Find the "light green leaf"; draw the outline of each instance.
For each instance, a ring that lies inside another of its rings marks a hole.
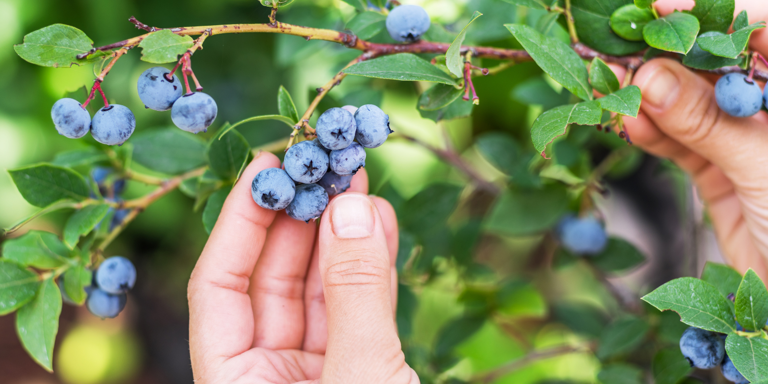
[[[31,204],[40,207],[44,207],[61,200],[68,199],[76,201],[82,201],[89,197],[89,188],[83,177],[70,169],[48,164],[40,164],[8,171],[24,199]]]
[[[731,24],[735,10],[735,0],[696,0],[695,5],[691,12],[699,21],[701,26],[701,32],[716,31],[727,32]]]
[[[21,58],[33,64],[50,67],[70,67],[74,65],[86,64],[96,60],[88,58],[80,60],[77,56],[90,51],[93,47],[93,42],[85,33],[74,27],[62,24],[54,24],[30,33],[25,36],[22,44],[15,45],[14,49]]]
[[[131,139],[134,147],[133,159],[140,164],[150,169],[167,174],[178,174],[202,166],[206,160],[205,155],[206,145],[194,135],[190,135],[176,128],[168,128],[170,129],[154,130],[136,135]]]
[[[748,42],[753,31],[757,29],[765,28],[765,24],[755,23],[743,29],[738,30],[730,34],[726,34],[716,31],[712,31],[701,34],[696,40],[700,48],[716,56],[735,59],[746,49]]]
[[[402,53],[394,55],[386,56],[360,62],[342,71],[347,74],[375,78],[403,81],[424,81],[442,83],[451,85],[455,85],[455,80],[448,74],[437,68],[428,61],[410,53]]]
[[[247,118],[238,122],[234,124],[230,125],[228,123],[223,126],[220,132],[217,136],[221,137],[238,126],[249,122],[256,121],[263,121],[270,120],[279,121],[287,125],[288,127],[293,128],[296,123],[293,122],[291,118],[281,115],[261,115],[263,116],[258,116]]]
[[[678,384],[681,380],[689,375],[693,370],[689,363],[682,354],[679,347],[670,347],[660,351],[654,356],[652,366],[653,376],[656,384]]]
[[[139,45],[142,49],[142,56],[140,60],[151,63],[168,63],[178,61],[178,56],[185,53],[194,43],[191,37],[178,35],[167,29],[163,29],[152,33],[141,41]]]
[[[64,167],[74,167],[83,165],[87,165],[102,161],[108,161],[108,156],[104,152],[92,147],[80,149],[57,153],[52,162],[53,165]]]
[[[299,117],[297,109],[293,101],[291,96],[287,90],[281,85],[278,92],[278,109],[281,115],[286,117],[290,119],[295,124],[299,122]]]
[[[446,64],[448,68],[456,77],[463,77],[463,61],[461,57],[461,46],[465,40],[467,29],[478,17],[482,16],[482,13],[475,11],[472,17],[465,27],[460,32],[451,44],[446,53]]]
[[[715,56],[701,49],[697,42],[683,59],[683,64],[689,67],[702,70],[712,70],[724,67],[731,66],[740,65],[744,62],[745,58],[730,59],[722,57]]]
[[[457,98],[451,103],[445,107],[434,111],[429,111],[418,109],[421,117],[430,119],[436,122],[446,120],[451,120],[470,116],[474,107],[473,101],[466,101],[460,97]]]
[[[608,111],[636,118],[638,114],[642,99],[641,89],[635,85],[631,85],[597,100],[602,108]]]
[[[536,23],[535,27],[537,31],[545,35],[553,36],[549,33],[553,32],[553,28],[558,24],[558,19],[562,14],[558,12],[549,12],[541,17]]]
[[[624,271],[635,268],[644,263],[646,259],[644,255],[633,245],[625,240],[618,238],[610,238],[607,245],[603,251],[599,254],[589,258],[588,261],[597,268],[608,273],[615,273]]]
[[[589,80],[594,89],[603,94],[606,95],[610,94],[619,90],[621,86],[617,77],[604,61],[598,57],[595,57],[592,62],[589,69]]]
[[[366,0],[342,0],[346,3],[354,7],[359,11],[365,11],[367,8]]]
[[[577,35],[582,43],[605,54],[621,56],[635,53],[648,47],[644,41],[628,41],[618,36],[611,28],[610,18],[615,11],[624,5],[632,4],[632,0],[571,0],[572,14],[574,18]]]
[[[505,25],[541,68],[555,80],[577,96],[585,100],[593,100],[592,88],[589,83],[589,75],[587,69],[582,60],[568,45],[554,38],[545,36],[528,26],[516,24],[507,24]]]
[[[463,90],[450,85],[442,84],[437,84],[420,95],[418,106],[420,110],[431,111],[438,110],[447,106],[460,97],[463,92]]]
[[[81,305],[86,301],[87,296],[84,288],[91,285],[92,279],[92,272],[82,265],[78,265],[67,269],[63,275],[64,291],[69,299],[73,301],[76,304]]]
[[[650,8],[656,0],[634,0],[634,5],[639,8]]]
[[[754,337],[750,338],[731,333],[726,340],[726,350],[728,354],[737,370],[746,378],[752,382],[758,381],[768,377],[768,340],[760,337]]]
[[[567,210],[568,206],[568,200],[565,188],[557,185],[549,185],[539,190],[512,190],[502,195],[494,205],[490,213],[487,217],[485,226],[487,230],[508,235],[516,236],[527,235],[548,230],[558,221]]]
[[[642,299],[660,310],[673,310],[679,314],[682,322],[692,326],[716,332],[725,333],[734,332],[736,328],[732,304],[713,286],[698,279],[686,277],[673,280],[665,284],[642,298]]]
[[[699,21],[693,16],[689,14],[679,12],[675,12],[662,18],[657,19],[647,24],[643,30],[643,34],[646,42],[651,46],[658,49],[666,51],[687,54],[692,48],[699,30]]]
[[[531,130],[531,135],[534,146],[539,153],[544,155],[547,146],[551,143],[558,137],[566,134],[568,126],[572,124],[589,125],[595,125],[601,123],[602,110],[598,101],[590,101],[577,104],[557,107],[545,112],[536,119]]]
[[[555,1],[543,0],[503,0],[506,2],[513,4],[532,8],[537,9],[541,9],[545,10],[549,8]]]
[[[609,365],[604,366],[598,374],[598,381],[603,384],[643,384],[644,382],[642,379],[643,371],[635,366],[623,363],[614,363]]]
[[[768,291],[759,276],[750,268],[746,273],[740,285],[736,295],[735,303],[736,319],[746,330],[757,331],[765,327],[768,321]]]
[[[649,7],[639,8],[633,4],[628,4],[615,11],[611,16],[610,22],[612,30],[619,36],[627,40],[634,41],[643,41],[643,28],[651,21],[655,20],[655,16]]]
[[[442,327],[435,338],[436,341],[434,349],[437,356],[446,356],[450,354],[453,349],[478,331],[485,323],[486,317],[481,315],[464,314],[450,321]]]
[[[107,214],[110,207],[105,204],[98,204],[96,205],[89,205],[74,213],[68,220],[65,226],[63,234],[64,243],[71,249],[76,245],[80,237],[86,235],[92,231],[98,223],[102,221]]]
[[[202,218],[204,227],[208,234],[211,233],[219,216],[224,203],[230,192],[231,188],[228,187],[217,191],[208,198],[205,208],[204,207]]]
[[[208,160],[210,170],[222,179],[227,180],[234,180],[237,176],[250,151],[250,146],[246,139],[236,130],[230,130],[222,136],[218,135],[210,140],[206,153]]]
[[[38,275],[33,272],[18,265],[12,262],[0,258],[0,316],[10,313],[21,307],[30,301],[34,297],[40,283]]]
[[[345,28],[349,30],[359,38],[365,40],[367,40],[377,35],[385,28],[386,16],[378,12],[367,11],[360,13],[347,23]]]
[[[632,351],[643,341],[650,328],[648,324],[641,318],[631,316],[617,320],[609,325],[602,333],[600,337],[599,346],[596,354],[598,358],[603,359]]]
[[[68,262],[70,251],[54,233],[32,230],[20,237],[5,241],[2,245],[3,259],[14,262],[23,266],[29,266],[41,269],[51,269],[56,268]]]
[[[734,21],[733,26],[733,30],[736,31],[741,30],[739,29],[747,28],[749,25],[748,15],[746,10],[742,10],[737,16]]]
[[[742,275],[734,269],[727,265],[711,262],[707,262],[702,274],[701,279],[717,288],[724,298],[731,294],[736,294],[742,280]]]
[[[36,362],[48,371],[52,372],[52,361],[54,344],[59,325],[59,318],[62,307],[62,301],[61,294],[57,285],[52,279],[46,279],[40,286],[34,299],[18,311],[16,321],[17,332],[24,348]]]

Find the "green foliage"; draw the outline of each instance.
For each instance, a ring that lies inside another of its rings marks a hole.
[[[768,292],[763,282],[751,268],[745,275],[740,285],[736,295],[735,304],[736,320],[747,330],[754,331],[758,331],[765,327],[768,322]]]
[[[638,52],[647,47],[646,43],[642,41],[630,41],[622,38],[613,31],[610,21],[611,16],[621,7],[632,3],[632,0],[571,0],[572,12],[575,22],[576,31],[581,41],[590,47],[609,55],[626,55]]]
[[[726,34],[716,31],[712,31],[701,34],[696,40],[701,49],[716,56],[735,59],[746,49],[750,37],[753,31],[757,29],[765,28],[765,23],[756,23],[735,31],[731,34]]]
[[[82,65],[94,61],[94,59],[78,59],[77,56],[90,51],[93,47],[93,42],[85,33],[78,29],[64,24],[54,24],[30,33],[24,37],[24,42],[14,46],[16,53],[25,60],[33,64],[50,67],[70,67],[74,65]]]
[[[88,205],[78,211],[69,218],[64,228],[63,237],[65,245],[71,249],[77,244],[81,236],[87,235],[95,228],[97,224],[101,222],[107,214],[110,208],[107,204]]]
[[[699,21],[701,25],[701,32],[717,31],[726,33],[732,22],[735,9],[735,0],[697,0],[695,5],[691,12]]]
[[[196,137],[185,133],[175,128],[156,130],[137,134],[130,140],[133,144],[133,160],[142,165],[155,171],[168,174],[178,174],[202,166],[206,160],[205,155],[206,145]]]
[[[378,12],[365,11],[357,15],[346,24],[346,29],[350,30],[359,38],[367,40],[377,35],[385,29],[386,16]]]
[[[487,219],[486,228],[490,231],[511,235],[525,235],[540,232],[551,228],[562,216],[566,211],[568,205],[565,191],[562,187],[555,185],[549,185],[540,190],[511,190],[501,196],[494,206]]]
[[[224,203],[232,188],[227,187],[214,192],[208,199],[203,214],[203,224],[206,231],[209,235],[211,233],[220,213]]]
[[[734,59],[730,59],[713,55],[712,54],[701,49],[697,42],[683,59],[683,64],[694,69],[707,70],[712,70],[727,66],[741,65],[744,61],[744,58]]]
[[[294,124],[299,122],[300,117],[293,100],[291,96],[284,86],[280,86],[278,93],[278,109],[281,115],[286,117],[290,119]]]
[[[604,384],[642,384],[642,370],[634,366],[621,363],[616,363],[604,367],[598,375],[598,380]]]
[[[699,22],[696,17],[689,14],[676,12],[648,23],[643,30],[643,35],[646,42],[652,47],[665,51],[687,54],[693,46],[700,28]]]
[[[2,247],[4,260],[10,261],[26,267],[33,267],[39,269],[51,269],[59,267],[67,263],[71,252],[53,233],[33,230],[20,237],[13,239],[4,242]]]
[[[224,180],[232,180],[236,179],[247,160],[250,152],[250,146],[244,137],[237,130],[231,130],[220,137],[216,137],[209,142],[206,153],[210,170],[220,178]]]
[[[427,61],[413,54],[407,53],[401,53],[396,55],[386,56],[370,60],[363,61],[353,65],[343,71],[347,74],[373,78],[403,81],[424,81],[441,83],[451,85],[455,85],[456,81],[447,73],[439,69],[432,65]]]
[[[68,298],[76,304],[80,305],[84,304],[86,297],[85,287],[90,286],[92,281],[93,273],[83,265],[77,265],[66,270],[62,276],[64,280],[63,288]]]
[[[9,171],[12,179],[24,199],[31,204],[40,207],[44,207],[58,201],[67,199],[77,201],[81,201],[89,197],[89,189],[83,177],[69,169],[48,164],[41,164]]]
[[[142,55],[141,60],[151,63],[155,63],[160,64],[174,62],[178,61],[178,56],[185,53],[193,45],[193,41],[191,37],[178,35],[169,30],[165,29],[152,33],[143,39],[139,45],[142,50]]]
[[[708,262],[705,267],[702,273],[701,279],[717,288],[724,298],[731,294],[736,294],[742,280],[742,275],[731,267],[726,265],[710,262]]]
[[[738,371],[746,378],[751,381],[757,381],[768,376],[768,340],[760,337],[746,337],[731,333],[726,340],[726,350]]]
[[[630,85],[606,96],[597,100],[599,103],[601,108],[608,111],[636,118],[639,112],[642,97],[640,88],[635,85]]]
[[[653,361],[652,370],[655,383],[660,384],[677,384],[690,373],[694,370],[683,356],[678,347],[671,347],[666,349],[661,350],[654,356]]]
[[[40,283],[38,275],[33,272],[7,260],[0,259],[0,315],[5,315],[14,311],[21,307],[34,298]]]
[[[23,346],[34,360],[49,372],[53,371],[53,348],[59,325],[59,318],[62,307],[62,300],[59,288],[52,279],[46,279],[41,284],[33,300],[18,310],[16,321],[16,329]]]
[[[645,7],[641,8],[635,4],[628,4],[618,9],[611,15],[610,22],[611,27],[616,34],[622,38],[631,41],[643,41],[643,30],[646,25],[655,19],[653,12],[649,9]]]
[[[730,333],[736,330],[732,304],[717,291],[715,287],[703,281],[693,278],[680,278],[665,284],[642,298],[647,302],[660,310],[672,310],[680,314],[682,322],[695,327],[721,333]]]
[[[458,99],[462,95],[463,90],[454,86],[443,84],[437,84],[420,95],[418,106],[420,110],[429,111],[435,111],[446,107]]]
[[[600,124],[602,116],[602,110],[598,101],[589,101],[576,104],[557,107],[544,113],[537,118],[531,130],[531,134],[535,149],[543,155],[548,145],[552,143],[555,139],[566,134],[568,128],[571,124],[590,125]]]
[[[592,62],[589,69],[589,82],[597,91],[605,95],[610,94],[619,90],[620,86],[619,80],[613,72],[603,60],[598,57],[596,57]]]
[[[451,44],[446,53],[446,65],[451,73],[458,77],[463,77],[463,61],[461,57],[461,47],[466,37],[467,29],[478,17],[482,16],[482,13],[475,11],[475,13],[467,24],[460,32]]]
[[[617,238],[610,238],[604,250],[600,253],[589,259],[589,262],[600,270],[607,273],[618,273],[627,271],[635,268],[645,262],[646,258],[635,246],[625,240]]]
[[[638,346],[644,339],[650,328],[648,324],[642,319],[635,317],[626,317],[615,321],[606,328],[602,333],[600,337],[600,346],[597,352],[597,358],[604,359],[617,355],[629,352]]]

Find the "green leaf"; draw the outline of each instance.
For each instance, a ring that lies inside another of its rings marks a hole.
[[[110,160],[104,152],[92,147],[87,148],[79,149],[57,153],[52,162],[53,165],[64,167],[73,167],[92,164],[97,162]]]
[[[68,261],[70,250],[61,242],[57,236],[49,232],[32,230],[20,237],[5,241],[2,245],[3,259],[14,262],[23,266],[29,266],[41,269],[51,269],[59,267]]]
[[[553,29],[558,23],[559,18],[562,14],[558,12],[549,12],[541,17],[536,23],[535,29],[539,32],[545,35],[550,35],[554,30]]]
[[[0,259],[0,316],[10,313],[21,307],[30,301],[34,297],[40,283],[37,274],[14,263]]]
[[[535,121],[531,130],[531,136],[535,148],[540,154],[544,155],[546,148],[550,144],[558,137],[565,135],[570,124],[589,125],[595,125],[601,122],[602,114],[602,110],[598,101],[591,101],[572,105],[568,105],[554,108],[540,115]]]
[[[462,77],[464,66],[460,51],[461,51],[461,46],[465,40],[467,29],[478,17],[482,16],[482,13],[475,11],[471,19],[454,40],[449,47],[446,53],[446,64],[451,73],[458,77]]]
[[[237,176],[242,166],[247,159],[250,151],[250,146],[246,139],[236,130],[232,130],[221,136],[216,136],[210,140],[206,153],[208,160],[210,170],[222,179],[227,180],[234,180]]]
[[[749,26],[748,15],[746,10],[743,10],[738,14],[733,23],[733,31],[737,31],[741,29],[746,28]]]
[[[200,139],[175,128],[171,128],[146,132],[135,136],[132,140],[134,148],[133,160],[150,169],[167,174],[178,174],[202,166],[206,160],[205,156],[206,146]]]
[[[735,0],[696,0],[694,8],[691,10],[691,14],[699,20],[701,27],[701,32],[718,31],[723,32],[727,32],[731,24],[735,10]]]
[[[657,19],[647,24],[643,30],[643,35],[647,43],[651,46],[658,49],[666,51],[687,54],[692,48],[699,30],[699,21],[693,16],[689,14],[679,12],[675,12],[662,18]]]
[[[623,363],[613,363],[602,368],[598,375],[598,381],[603,384],[643,384],[644,382],[642,379],[643,371],[635,366]]]
[[[485,323],[486,318],[482,315],[466,314],[450,321],[441,328],[436,337],[435,347],[434,351],[437,356],[445,356],[451,353],[454,348],[480,330]]]
[[[110,207],[105,204],[98,204],[96,205],[89,205],[74,213],[68,220],[65,226],[63,233],[64,244],[71,249],[76,245],[80,237],[89,234],[95,227],[98,223],[102,221],[107,214]]]
[[[418,297],[413,293],[408,285],[402,284],[398,284],[397,296],[397,302],[396,321],[399,337],[404,338],[409,337],[412,331],[412,327],[413,319],[418,308]]]
[[[281,85],[278,92],[278,110],[280,111],[280,115],[284,116],[290,119],[294,124],[298,123],[299,119],[299,115],[296,107],[289,92]]]
[[[90,286],[92,281],[92,272],[82,265],[78,265],[67,269],[63,275],[63,287],[67,297],[77,305],[81,305],[86,301],[87,296],[84,288]]]
[[[598,358],[603,359],[632,351],[643,341],[650,328],[650,327],[643,319],[633,316],[623,318],[615,321],[608,326],[600,336],[599,347],[596,354]]]
[[[365,11],[367,8],[366,0],[342,0],[346,3],[354,7],[359,11]]]
[[[597,100],[602,108],[606,110],[635,118],[637,117],[640,107],[642,99],[641,89],[635,85],[631,85]]]
[[[293,3],[294,0],[259,0],[259,1],[263,6],[272,8],[277,3],[277,7],[281,7],[286,6],[292,3]]]
[[[757,29],[765,28],[765,24],[755,23],[743,29],[738,30],[730,34],[726,34],[716,31],[712,31],[701,34],[696,40],[700,48],[716,56],[735,59],[746,49],[748,42],[753,31]]]
[[[451,120],[470,116],[474,107],[473,101],[466,101],[461,98],[458,98],[446,107],[433,111],[419,110],[421,117],[430,119],[436,122],[446,120]]]
[[[634,5],[639,8],[650,8],[656,0],[634,0]]]
[[[611,15],[610,24],[613,31],[622,38],[632,41],[643,41],[643,28],[651,21],[655,20],[655,16],[649,7],[640,8],[631,3],[618,9]]]
[[[14,49],[21,58],[33,64],[50,67],[68,67],[85,64],[95,61],[95,59],[88,58],[80,60],[77,56],[90,51],[93,47],[93,42],[85,33],[74,27],[62,24],[54,24],[29,33],[25,36],[22,44],[14,45]]]
[[[52,279],[46,279],[40,286],[33,300],[18,311],[16,321],[17,332],[24,348],[34,360],[46,370],[52,373],[52,361],[54,344],[59,324],[59,318],[62,307],[62,299],[59,289]]]
[[[669,347],[658,352],[653,358],[652,367],[653,376],[656,384],[678,384],[681,380],[689,375],[693,370],[690,364],[682,354],[679,347]]]
[[[419,109],[427,111],[436,111],[449,105],[461,96],[463,90],[450,85],[442,84],[437,84],[425,92],[420,96],[418,105]]]
[[[571,0],[572,6],[572,14],[574,18],[576,30],[581,42],[605,54],[621,56],[631,54],[645,49],[647,45],[642,41],[637,42],[625,40],[614,33],[611,27],[610,18],[615,11],[624,5],[632,4],[632,0]]]
[[[541,68],[556,81],[577,96],[585,100],[593,100],[592,88],[589,83],[589,75],[587,69],[582,60],[568,45],[557,39],[543,35],[532,28],[525,25],[512,24],[505,25]]]
[[[750,268],[746,273],[740,285],[736,295],[735,303],[736,319],[746,330],[758,331],[764,328],[768,321],[768,291],[759,276]]]
[[[598,57],[595,57],[592,62],[589,69],[589,80],[594,89],[603,94],[606,95],[610,94],[619,90],[621,86],[617,77],[604,61]]]
[[[556,319],[573,331],[577,333],[595,337],[599,336],[602,332],[607,322],[605,314],[592,305],[586,303],[568,302],[554,303],[553,310],[553,314]]]
[[[385,29],[386,16],[378,12],[367,11],[359,14],[347,23],[345,28],[349,30],[359,38],[365,40],[367,40],[375,36]]]
[[[734,269],[727,265],[711,262],[707,262],[702,274],[701,279],[715,287],[719,290],[723,297],[726,297],[731,294],[736,294],[742,280],[742,275]]]
[[[701,49],[697,42],[685,57],[683,57],[683,64],[694,69],[707,70],[712,70],[729,66],[741,65],[745,59],[743,58],[731,59],[715,56]]]
[[[610,238],[606,247],[601,253],[593,257],[586,259],[593,265],[604,272],[611,273],[615,273],[624,271],[635,268],[644,263],[646,259],[644,255],[633,245],[625,240],[617,238]]]
[[[491,231],[514,236],[527,235],[547,230],[557,222],[567,210],[568,202],[566,191],[562,186],[554,185],[549,185],[539,190],[511,190],[501,196],[492,209],[486,220],[486,229]]]
[[[415,234],[424,234],[444,224],[452,214],[458,204],[459,198],[462,188],[456,185],[444,183],[436,183],[428,186],[404,203],[400,220],[403,225],[404,229],[408,230]]]
[[[754,337],[750,338],[731,333],[726,340],[726,350],[734,365],[739,372],[752,383],[768,377],[768,340],[761,337]]]
[[[642,299],[660,310],[673,310],[679,314],[682,322],[692,326],[716,332],[727,333],[735,331],[735,320],[732,306],[729,300],[722,296],[718,290],[710,284],[698,279],[686,277],[670,281],[642,298]]]
[[[550,84],[542,77],[535,77],[521,83],[512,90],[512,99],[526,105],[541,105],[544,111],[563,105],[568,104],[572,94],[566,90],[559,92],[554,90]]]
[[[194,43],[192,38],[188,36],[181,36],[167,29],[163,29],[152,33],[141,41],[139,45],[142,49],[142,55],[141,60],[147,62],[160,64],[174,62],[178,61],[178,56],[184,54]]]
[[[204,207],[202,218],[204,227],[209,235],[212,231],[220,214],[223,205],[231,190],[230,186],[214,192],[208,199],[205,208]]]
[[[541,0],[502,0],[504,1],[513,4],[532,8],[545,10],[551,6],[555,1]]]
[[[374,59],[360,62],[342,71],[347,74],[374,78],[404,81],[424,81],[442,83],[450,85],[455,85],[455,80],[449,75],[427,61],[413,54],[407,53],[402,53],[394,55],[381,57]]]
[[[502,172],[508,175],[515,173],[521,166],[526,164],[527,160],[522,154],[520,147],[516,140],[510,134],[499,132],[489,132],[479,137],[475,142],[477,148],[483,157],[495,167]]]
[[[38,207],[44,207],[61,200],[67,199],[81,201],[89,197],[89,188],[83,177],[70,169],[48,164],[40,164],[8,171],[22,196],[29,203]]]

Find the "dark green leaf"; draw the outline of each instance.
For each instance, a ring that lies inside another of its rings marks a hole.
[[[546,9],[554,3],[554,1],[542,0],[503,0],[506,2],[517,5],[538,9]]]
[[[69,299],[81,306],[85,301],[87,296],[84,288],[90,286],[92,281],[92,272],[82,265],[78,265],[67,269],[63,275],[64,291]]]
[[[52,361],[54,344],[59,324],[59,316],[61,312],[62,304],[61,294],[57,285],[52,279],[46,279],[40,286],[33,300],[18,310],[16,321],[16,327],[18,335],[24,348],[36,362],[48,371],[52,373]]]
[[[742,280],[742,275],[729,266],[722,264],[711,262],[707,262],[702,274],[701,279],[717,288],[724,298],[731,294],[736,294]]]
[[[455,185],[443,183],[436,183],[428,186],[405,203],[402,212],[400,219],[404,227],[415,234],[423,234],[443,224],[450,217],[457,205],[462,188]]]
[[[754,337],[750,338],[731,333],[726,340],[726,350],[733,363],[736,368],[744,377],[753,382],[764,379],[768,376],[768,340],[761,337]]]
[[[347,23],[345,28],[349,30],[356,35],[359,39],[367,40],[375,36],[383,30],[385,29],[386,16],[378,12],[365,11],[359,14]]]
[[[541,33],[545,35],[550,35],[551,32],[556,31],[555,27],[558,26],[558,20],[562,13],[556,12],[550,12],[540,17],[536,24],[536,30]]]
[[[610,20],[612,30],[619,36],[627,40],[634,41],[643,41],[643,30],[646,24],[656,19],[649,7],[639,8],[633,4],[629,4],[620,8],[613,13]]]
[[[460,32],[451,44],[446,53],[446,64],[450,72],[458,77],[462,77],[464,66],[460,50],[466,36],[467,29],[478,17],[482,16],[482,13],[475,11],[469,22],[467,24]]]
[[[384,79],[404,81],[424,81],[442,83],[451,85],[455,85],[455,81],[451,76],[425,60],[413,54],[407,53],[401,53],[396,55],[386,56],[361,62],[354,65],[342,71],[347,74]]]
[[[414,247],[417,245],[415,236],[408,232],[400,229],[399,234],[399,240],[397,257],[396,262],[397,271],[402,272],[407,263],[411,260],[414,252]]]
[[[738,30],[730,34],[726,34],[716,31],[712,31],[701,34],[696,40],[701,49],[710,53],[716,56],[735,59],[746,49],[748,42],[753,31],[757,29],[765,28],[765,24],[755,23],[743,29]]]
[[[550,110],[540,115],[535,121],[531,130],[531,137],[535,148],[540,154],[544,155],[547,147],[550,144],[558,137],[565,135],[570,124],[589,125],[595,125],[601,122],[602,114],[602,110],[598,101],[590,101],[577,104],[558,107]]]
[[[590,263],[602,271],[610,273],[615,273],[624,271],[635,268],[645,262],[645,256],[633,245],[625,240],[617,238],[610,238],[606,247],[601,253],[588,259]]]
[[[287,90],[281,85],[278,92],[278,109],[281,115],[286,117],[290,119],[294,124],[299,122],[299,117],[297,109],[293,101],[291,96]]]
[[[63,167],[74,167],[84,165],[90,165],[90,164],[102,161],[107,161],[108,157],[105,153],[92,147],[80,149],[57,153],[51,164]]]
[[[634,0],[634,5],[639,8],[648,8],[652,6],[652,4],[657,0]]]
[[[208,234],[212,232],[220,213],[224,203],[232,188],[224,188],[213,193],[208,199],[205,208],[204,207],[202,218],[204,227]]]
[[[632,4],[632,0],[571,0],[572,6],[572,12],[575,22],[576,30],[581,42],[601,52],[611,55],[615,55],[622,56],[637,52],[647,47],[646,42],[636,42],[623,39],[614,33],[610,24],[610,17],[616,10],[625,5]]]
[[[89,205],[76,212],[68,219],[63,232],[64,243],[71,249],[76,245],[80,237],[86,235],[92,231],[98,223],[102,221],[107,214],[110,207],[105,204],[99,204],[95,205]]]
[[[14,263],[0,259],[0,316],[5,315],[12,312],[26,304],[34,297],[40,283],[37,274]]]
[[[683,334],[689,327],[680,321],[680,317],[675,312],[669,311],[659,313],[659,320],[656,332],[659,338],[663,341],[673,344],[678,344]]]
[[[450,85],[442,84],[437,84],[420,95],[418,108],[426,111],[434,111],[446,107],[459,98],[463,92],[463,90]]]
[[[653,376],[656,384],[678,384],[681,380],[689,375],[693,370],[689,363],[681,353],[679,347],[671,347],[660,351],[654,356],[652,366]]]
[[[589,70],[589,80],[594,89],[603,94],[606,95],[610,94],[619,90],[621,86],[618,79],[614,73],[603,60],[596,56],[593,60]]]
[[[763,282],[757,274],[750,268],[746,273],[738,289],[735,301],[736,320],[747,330],[758,331],[765,327],[768,322],[768,292]]]
[[[78,29],[64,24],[53,24],[25,35],[23,43],[14,46],[16,53],[24,60],[37,65],[51,67],[68,67],[90,63],[93,59],[77,59],[78,55],[88,52],[93,48],[93,42],[85,33]]]
[[[701,49],[697,42],[696,42],[691,50],[683,59],[683,64],[689,67],[702,70],[712,70],[729,66],[741,65],[745,58],[731,59],[715,56]]]
[[[625,317],[610,324],[602,333],[600,337],[599,347],[596,354],[598,358],[603,359],[632,351],[643,341],[650,328],[648,324],[643,319],[635,317]]]
[[[511,135],[500,132],[491,132],[482,135],[475,142],[479,151],[483,157],[503,173],[510,175],[512,174],[528,161],[522,155],[520,147],[516,140]]]
[[[635,366],[623,363],[615,363],[603,367],[598,374],[598,380],[603,384],[643,384],[644,382],[642,379],[643,371]]]
[[[679,12],[675,12],[662,18],[657,19],[647,24],[643,30],[643,34],[646,42],[651,46],[658,49],[666,51],[687,54],[692,48],[699,30],[699,21],[693,16],[689,14]]]
[[[536,77],[520,84],[512,90],[512,99],[526,105],[541,105],[545,111],[561,105],[568,104],[572,94],[565,89],[558,93],[552,87],[543,77]]]
[[[452,103],[445,107],[434,111],[428,111],[419,109],[419,112],[422,117],[430,119],[436,122],[444,120],[451,120],[466,117],[471,115],[474,105],[471,101],[466,101],[461,98],[457,98]]]
[[[77,201],[81,201],[89,197],[89,188],[84,178],[70,169],[48,164],[41,164],[8,171],[24,199],[31,204],[40,207],[44,207],[60,200],[68,199]]]
[[[475,249],[481,235],[482,229],[482,222],[479,220],[468,220],[459,228],[455,231],[450,240],[452,253],[454,258],[459,265],[466,266],[472,264]]]
[[[52,269],[60,266],[67,262],[70,251],[59,239],[57,236],[49,232],[32,230],[20,237],[7,240],[2,244],[3,256],[5,260],[12,261],[23,266],[31,266],[40,269]]]
[[[716,31],[727,32],[733,20],[735,9],[735,4],[734,0],[696,0],[695,5],[691,12],[699,21],[701,26],[701,32]]]
[[[205,156],[206,146],[201,140],[194,136],[175,128],[151,131],[134,136],[132,140],[134,147],[134,160],[147,168],[160,172],[170,174],[178,174],[202,166],[206,160]]]
[[[496,203],[487,219],[486,226],[488,230],[510,235],[526,235],[543,231],[552,227],[562,216],[567,211],[568,201],[566,191],[563,187],[556,185],[549,185],[540,190],[513,190],[502,195]]]
[[[555,80],[577,96],[585,100],[593,100],[592,88],[589,83],[589,75],[587,69],[582,60],[568,45],[554,38],[543,35],[532,28],[525,25],[512,24],[505,25],[541,68]]]
[[[698,279],[686,277],[673,280],[665,284],[642,298],[642,299],[660,310],[673,310],[679,314],[682,322],[692,326],[716,332],[727,333],[735,331],[735,322],[732,304],[724,297],[720,293],[715,287],[710,284]]]
[[[436,337],[435,350],[435,354],[439,356],[445,356],[451,353],[454,348],[470,337],[482,328],[485,322],[485,316],[479,315],[464,315],[452,320],[443,326]]]
[[[602,333],[607,323],[606,315],[598,309],[591,305],[584,303],[572,303],[567,302],[554,305],[553,310],[553,314],[558,321],[564,324],[570,329],[575,332],[589,336],[597,337]]]
[[[210,170],[224,180],[231,180],[235,179],[247,158],[250,151],[250,146],[245,138],[236,130],[231,130],[222,137],[218,136],[211,139],[208,145],[206,153],[208,160]]]
[[[142,55],[141,60],[146,62],[159,64],[164,63],[176,62],[179,55],[184,54],[194,43],[191,37],[187,36],[181,36],[168,29],[163,29],[152,33],[141,41],[139,45],[142,49]]]
[[[745,28],[747,28],[749,25],[748,15],[746,10],[743,10],[738,14],[733,23],[733,30],[736,31]]]
[[[597,100],[602,108],[609,111],[635,118],[637,117],[642,99],[641,89],[635,85],[630,85],[606,96]]]
[[[410,289],[407,285],[402,284],[398,284],[398,290],[396,320],[399,337],[406,338],[410,336],[412,329],[412,323],[418,307],[418,298]]]

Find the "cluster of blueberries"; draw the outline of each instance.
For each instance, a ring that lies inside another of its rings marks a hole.
[[[576,255],[593,256],[598,254],[603,251],[608,241],[608,236],[601,222],[592,216],[578,217],[572,215],[568,215],[561,219],[557,226],[555,231],[563,246],[569,251]]]
[[[316,140],[298,142],[286,151],[282,169],[268,168],[256,175],[252,182],[251,191],[253,200],[261,207],[275,211],[285,209],[287,214],[294,219],[308,222],[321,216],[329,201],[329,197],[346,191],[354,174],[365,165],[366,152],[364,148],[375,148],[381,146],[392,131],[389,125],[389,116],[375,105],[364,105],[359,108],[351,106],[329,109],[320,116],[316,125]]]
[[[715,94],[717,103],[720,109],[732,116],[737,117],[749,117],[758,113],[764,105],[768,108],[768,86],[763,92],[756,81],[741,73],[730,73],[720,78],[716,84],[715,89]]]
[[[172,75],[168,69],[161,67],[153,67],[143,72],[138,81],[137,87],[139,96],[146,108],[159,111],[171,110],[171,118],[175,125],[181,129],[193,133],[205,132],[217,117],[217,103],[208,95],[201,92],[192,92],[182,95],[183,87],[178,77]],[[65,137],[75,139],[83,137],[89,132],[97,142],[107,145],[121,145],[131,136],[135,129],[136,123],[135,117],[129,108],[113,103],[98,110],[92,119],[85,107],[75,99],[64,98],[57,101],[52,108],[51,115],[57,131]]]
[[[735,367],[725,350],[725,343],[726,335],[693,327],[689,327],[683,334],[680,340],[680,346],[683,356],[687,359],[691,366],[701,369],[712,369],[719,366],[724,377],[731,382],[738,384],[746,384],[750,383]]]
[[[136,281],[136,270],[133,264],[126,258],[120,256],[116,256],[107,259],[101,263],[93,275],[91,286],[85,288],[87,295],[86,306],[92,314],[103,319],[116,317],[125,307],[127,300],[127,292],[132,289]],[[63,275],[58,281],[62,294],[62,298],[66,303],[75,304],[67,295],[63,288],[64,280]]]

